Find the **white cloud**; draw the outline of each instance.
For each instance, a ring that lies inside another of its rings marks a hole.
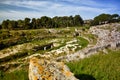
[[[102,9],[98,7],[91,7],[92,4],[93,6],[93,4],[97,6],[97,5],[100,6],[104,6],[101,4],[99,4],[95,2],[92,0],[66,0],[66,1],[82,4],[88,5],[90,6],[79,5],[77,6],[69,4],[68,5],[66,4],[60,3],[56,1],[57,2],[47,1],[23,1],[11,0],[8,0],[4,1],[0,2],[0,3],[9,5],[13,5],[15,6],[29,8],[37,11],[25,11],[15,10],[9,9],[9,12],[4,11],[0,10],[0,17],[4,19],[6,18],[11,19],[22,19],[26,17],[30,17],[31,18],[35,17],[35,18],[39,17],[38,18],[45,15],[46,16],[51,16],[49,17],[57,16],[72,15],[78,14],[82,15],[82,17],[86,19],[87,17],[91,18],[93,18],[93,14],[92,17],[90,17],[90,13],[94,14],[107,13],[113,9],[108,7],[109,8],[106,8]]]
[[[11,0],[13,1],[7,0],[9,1],[6,1],[0,2],[4,4],[12,5],[20,7],[24,7],[34,9],[36,10],[45,9],[52,7],[57,7],[62,6],[60,4],[49,2],[51,1],[17,1]],[[14,3],[14,4],[13,5],[13,3]]]
[[[63,1],[67,1],[72,3],[84,5],[89,6],[98,7],[102,7],[115,8],[116,6],[110,3],[104,3],[101,1],[103,3],[101,3],[96,0],[61,0]]]
[[[90,10],[95,12],[98,11],[96,12],[100,11],[105,10],[103,11],[107,10],[108,11],[107,9],[109,8],[103,9],[99,8],[95,7],[97,8],[92,7],[88,6],[90,7],[82,6],[69,5],[58,3],[57,3],[50,1],[18,1],[10,0],[12,1],[8,0],[6,1],[0,2],[2,3],[10,5],[15,5],[16,6],[29,8],[34,9],[40,11],[38,10],[42,11],[41,10],[45,11],[49,10],[48,11],[54,10],[55,12],[55,10],[60,11],[58,10],[64,9],[64,11],[67,10],[67,11],[70,10],[70,11],[76,9],[84,11],[85,10],[86,12],[86,10],[90,11]],[[88,1],[82,0],[74,0],[76,1],[72,0],[64,0],[67,1],[80,4],[93,5],[101,6],[99,5],[103,6],[100,4],[99,4],[92,0],[86,0]],[[96,10],[93,10],[94,9]]]

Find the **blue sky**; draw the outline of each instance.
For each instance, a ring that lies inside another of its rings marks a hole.
[[[58,16],[68,16],[73,15],[73,16],[77,14],[82,15],[80,16],[84,19],[91,19],[98,15],[102,13],[107,13],[112,14],[116,13],[120,15],[120,1],[118,0],[1,0],[0,3],[0,22],[2,22],[4,20],[8,19],[13,20],[24,19],[25,17],[34,18],[40,18],[42,16],[47,16],[51,17]]]

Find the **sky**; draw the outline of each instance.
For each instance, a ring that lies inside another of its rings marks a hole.
[[[40,18],[42,16],[54,17],[55,16],[69,16],[80,15],[84,20],[87,19],[92,19],[96,16],[103,13],[111,14],[115,14],[115,13],[120,15],[120,0],[0,0],[0,23],[4,20],[8,19],[13,20],[23,19],[27,17],[32,18]]]

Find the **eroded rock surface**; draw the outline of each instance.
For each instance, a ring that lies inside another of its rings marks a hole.
[[[71,73],[68,67],[62,62],[48,61],[50,60],[39,59],[35,57],[34,57],[30,59],[29,70],[29,80],[79,80],[75,78],[73,73]]]

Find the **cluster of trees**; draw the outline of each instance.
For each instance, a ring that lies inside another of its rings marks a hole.
[[[83,25],[83,21],[80,15],[75,15],[74,17],[72,16],[67,16],[59,17],[57,16],[52,18],[45,16],[40,17],[42,18],[34,19],[36,18],[29,19],[31,18],[26,18],[23,20],[16,20],[18,21],[10,20],[4,20],[0,26],[1,29],[11,29],[9,30],[16,29],[33,29],[46,28],[50,28],[65,27],[79,26]]]
[[[81,26],[85,23],[84,22],[80,15],[76,15],[74,16],[67,16],[59,17],[57,16],[52,18],[45,16],[40,17],[42,18],[36,18],[38,19],[34,18],[30,19],[31,18],[26,18],[23,20],[16,20],[18,21],[10,20],[4,20],[0,26],[0,29],[7,29],[11,30],[16,29],[35,29],[46,28],[50,28],[65,27],[80,26]],[[91,20],[89,21],[90,25],[96,25],[103,24],[107,23],[120,22],[120,16],[117,14],[111,14],[113,15],[109,14],[101,14],[97,16],[91,21]]]
[[[120,22],[120,16],[117,14],[111,14],[113,15],[109,14],[101,14],[97,16],[96,16],[92,22],[91,21],[91,25],[96,25],[108,23]]]

